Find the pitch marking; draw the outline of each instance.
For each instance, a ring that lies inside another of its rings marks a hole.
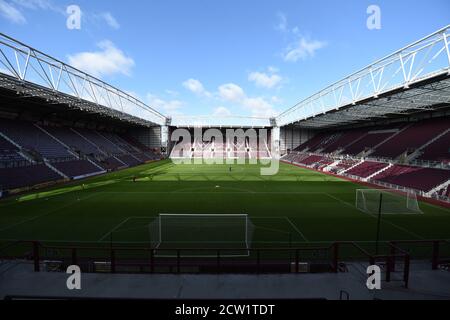
[[[296,226],[288,217],[284,217],[288,222],[301,237],[307,242],[309,242],[309,241],[304,235]]]

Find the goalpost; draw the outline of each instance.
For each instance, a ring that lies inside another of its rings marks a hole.
[[[221,256],[228,257],[249,256],[249,250],[252,240],[254,227],[247,214],[161,214],[149,225],[150,239],[151,245],[154,249],[157,256],[176,256],[176,250],[180,250],[182,256],[200,257],[217,256],[217,250],[221,250]]]
[[[409,192],[405,195],[393,191],[388,189],[358,189],[356,192],[356,208],[361,211],[366,213],[373,214],[422,214],[418,203],[416,194],[412,192]]]

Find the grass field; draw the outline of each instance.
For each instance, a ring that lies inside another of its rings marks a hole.
[[[283,163],[277,176],[260,176],[260,165],[233,165],[231,173],[228,165],[175,165],[167,160],[161,162],[148,164],[107,175],[6,199],[0,202],[0,238],[3,242],[11,240],[38,240],[48,243],[85,242],[94,243],[150,243],[149,225],[160,213],[187,214],[248,214],[253,225],[253,235],[252,246],[296,245],[348,240],[371,244],[376,238],[377,217],[361,212],[355,208],[356,189],[364,188],[357,184]],[[419,203],[424,214],[412,215],[384,215],[381,226],[381,240],[450,239],[450,210],[425,203]],[[202,230],[193,228],[193,234]]]

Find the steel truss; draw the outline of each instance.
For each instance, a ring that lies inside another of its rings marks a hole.
[[[142,125],[165,125],[166,117],[136,98],[88,74],[70,66],[19,41],[0,33],[0,87],[16,91],[18,94],[45,99],[48,103],[63,104],[73,108],[90,112],[103,114],[115,118],[136,123]]]
[[[450,35],[450,25],[370,65],[331,85],[323,90],[299,103],[281,114],[276,119],[279,126],[297,123],[303,127],[320,128],[350,124],[355,122],[377,118],[382,118],[388,115],[403,114],[430,109],[433,105],[446,104],[450,103],[450,83],[448,79],[450,75],[450,51],[449,47]]]

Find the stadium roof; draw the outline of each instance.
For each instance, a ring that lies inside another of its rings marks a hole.
[[[73,109],[77,109],[131,122],[142,125],[165,125],[168,118],[131,95],[71,66],[14,39],[10,37],[0,33],[0,87],[6,89],[14,91],[18,94],[29,97],[45,99],[48,103],[66,105]]]
[[[326,128],[382,118],[412,114],[421,111],[436,109],[450,104],[450,52],[449,48],[450,24],[430,35],[383,58],[331,85],[299,103],[281,114],[276,119],[279,126],[294,124],[304,127],[317,128]]]
[[[417,112],[436,109],[450,106],[450,24],[432,34],[383,58],[331,85],[287,110],[274,119],[232,116],[228,117],[202,116],[191,116],[168,118],[131,95],[12,38],[0,33],[0,88],[10,90],[25,96],[45,99],[48,103],[68,105],[72,110],[77,109],[143,125],[171,125],[181,127],[258,127],[296,125],[307,128],[326,128],[398,116],[413,114]]]

